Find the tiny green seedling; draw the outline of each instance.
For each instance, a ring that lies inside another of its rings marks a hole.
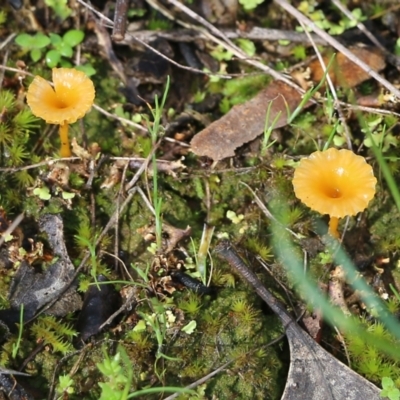
[[[46,48],[51,42],[49,37],[41,33],[37,33],[33,35],[23,33],[19,35],[15,38],[15,42],[26,51],[30,51],[30,56],[32,61],[37,62],[42,56],[42,49]]]
[[[49,35],[51,43],[53,49],[46,53],[46,61],[47,65],[51,68],[55,67],[60,64],[66,67],[65,62],[62,57],[67,58],[72,58],[74,52],[73,48],[82,42],[84,38],[84,34],[83,31],[77,30],[70,30],[61,37],[60,35],[51,33]]]
[[[249,11],[251,11],[255,9],[256,7],[264,2],[264,0],[239,0],[239,2],[244,9],[244,10]]]
[[[380,392],[380,396],[389,398],[391,400],[399,400],[400,398],[400,392],[393,381],[390,377],[383,377],[382,380],[382,391]]]
[[[68,0],[45,0],[45,4],[53,10],[54,12],[62,21],[69,17],[72,13],[71,9],[68,5]]]
[[[163,129],[161,125],[162,117],[165,104],[170,85],[170,79],[168,75],[163,96],[160,103],[158,96],[154,98],[155,105],[153,109],[150,105],[149,107],[153,120],[152,124],[147,118],[147,124],[150,134],[153,147],[155,147],[159,138],[163,136]],[[155,153],[154,152],[152,157],[153,177],[153,202],[155,213],[155,227],[157,250],[160,251],[162,246],[162,199],[159,195],[157,161]]]
[[[60,399],[68,398],[68,395],[74,393],[74,382],[71,378],[70,375],[66,374],[68,375],[63,375],[59,376],[59,382],[56,390],[58,395],[61,395],[57,398]]]
[[[50,69],[58,66],[65,67],[72,67],[72,63],[68,60],[73,58],[74,52],[74,48],[82,42],[84,38],[84,31],[72,29],[67,32],[62,36],[51,33],[48,35],[41,33],[37,33],[32,35],[24,33],[19,35],[15,38],[15,41],[24,51],[29,52],[30,57],[33,62],[39,62],[43,57],[43,53],[45,53],[45,62]],[[82,66],[78,66],[77,69],[83,70],[89,77],[96,72],[90,64],[87,64]]]

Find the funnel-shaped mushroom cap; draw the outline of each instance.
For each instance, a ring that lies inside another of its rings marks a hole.
[[[365,209],[375,193],[376,179],[373,174],[372,166],[368,165],[363,157],[355,155],[352,151],[343,149],[339,150],[332,148],[322,152],[318,151],[311,154],[308,158],[302,159],[294,174],[293,183],[295,194],[302,202],[312,209],[322,214],[327,214],[333,217],[341,218],[357,214]]]
[[[30,85],[27,94],[27,102],[30,107],[33,114],[51,124],[58,124],[73,123],[84,116],[91,107],[93,103],[95,95],[95,91],[93,83],[83,72],[70,68],[53,68],[52,73],[54,88],[44,79],[37,75]]]

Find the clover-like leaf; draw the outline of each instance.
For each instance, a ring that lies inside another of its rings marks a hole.
[[[57,66],[60,61],[61,57],[61,54],[56,50],[50,50],[50,51],[46,53],[46,64],[51,68],[53,68]]]
[[[42,51],[39,49],[32,49],[30,52],[30,56],[32,60],[32,61],[37,62],[42,56]]]
[[[75,193],[71,192],[69,192],[63,191],[62,193],[62,197],[64,200],[68,200],[73,198],[75,197]]]
[[[83,72],[89,77],[94,75],[95,73],[96,75],[96,71],[91,64],[87,64],[83,65],[77,66],[74,68]]]
[[[193,333],[197,326],[197,322],[194,320],[192,320],[186,325],[181,330],[189,335]]]
[[[49,200],[51,197],[51,195],[48,187],[39,187],[41,188],[36,188],[33,190],[33,194],[37,196],[42,200]]]
[[[50,38],[42,33],[38,33],[34,35],[24,34],[19,35],[15,38],[15,42],[20,46],[23,48],[30,49],[40,49],[45,47],[49,45],[50,43]]]
[[[76,46],[82,42],[84,38],[84,32],[80,30],[78,30],[72,29],[74,30],[70,30],[64,34],[63,38],[63,42],[71,47],[75,47]]]

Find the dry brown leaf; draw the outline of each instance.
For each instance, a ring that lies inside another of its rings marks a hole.
[[[271,125],[279,113],[280,114],[273,128],[277,128],[287,125],[288,113],[292,113],[299,104],[301,100],[301,94],[291,87],[280,81],[274,81],[249,101],[243,104],[235,106],[224,116],[211,124],[196,135],[194,137],[191,142],[192,151],[199,156],[207,156],[215,161],[234,156],[235,149],[252,140],[259,136],[264,129],[266,116],[269,107],[269,122]]]
[[[368,74],[342,54],[338,53],[334,59],[329,70],[329,74],[334,85],[339,85],[343,87],[350,88],[354,87],[371,77]],[[356,55],[360,59],[371,67],[375,71],[379,71],[385,68],[385,58],[379,50],[365,47],[351,48],[352,53]],[[315,60],[309,64],[311,71],[311,77],[314,82],[317,83],[322,80],[324,73],[319,60]],[[331,59],[333,53],[322,56],[326,67]]]

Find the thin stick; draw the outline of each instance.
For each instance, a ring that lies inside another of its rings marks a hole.
[[[24,213],[20,213],[14,220],[6,230],[6,231],[1,234],[0,241],[0,246],[4,243],[8,236],[17,228],[24,218]]]
[[[92,107],[104,115],[110,118],[117,120],[122,123],[125,124],[132,126],[144,132],[147,132],[147,129],[143,127],[143,126],[136,123],[127,119],[120,117],[114,114],[110,113],[99,106],[95,104],[94,103]]]
[[[114,26],[112,34],[112,39],[115,41],[121,41],[124,39],[126,30],[126,22],[128,6],[128,0],[117,0],[116,5],[114,19]]]
[[[250,40],[271,41],[275,41],[286,40],[295,43],[302,43],[307,46],[309,42],[307,35],[305,33],[288,30],[273,29],[258,27],[254,27],[248,31],[235,30],[229,29],[221,29],[222,34],[229,39],[245,38]],[[183,28],[172,31],[152,31],[148,30],[128,31],[131,35],[125,37],[121,44],[129,44],[132,40],[132,36],[148,43],[160,37],[171,41],[186,42],[186,43],[196,41],[199,39],[205,39],[206,37],[203,33],[192,29]],[[326,41],[314,34],[312,34],[313,39],[317,44],[326,45]]]
[[[108,27],[112,27],[114,26],[114,22],[110,19],[104,15],[100,12],[95,9],[94,7],[87,3],[82,0],[77,0],[77,2],[87,8],[100,18],[102,20],[108,23],[104,25]]]

